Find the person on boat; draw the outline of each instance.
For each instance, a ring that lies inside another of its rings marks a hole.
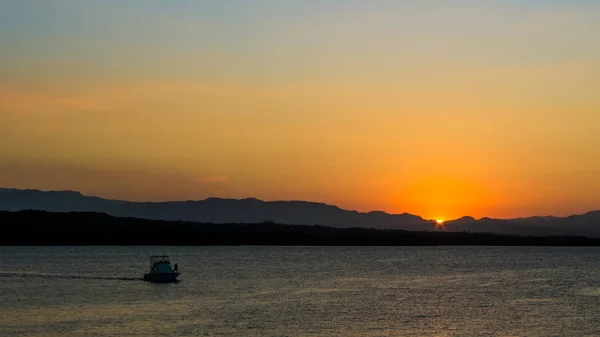
[[[176,262],[174,265],[174,272],[178,272],[178,265]]]

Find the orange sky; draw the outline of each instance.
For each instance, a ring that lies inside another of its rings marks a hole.
[[[499,217],[574,214],[600,208],[600,44],[599,6],[582,0],[560,6],[534,1],[460,1],[451,8],[438,1],[420,5],[382,2],[305,1],[274,6],[272,1],[261,0],[252,5],[225,6],[207,2],[176,2],[166,8],[156,2],[123,4],[63,2],[44,3],[23,2],[0,4],[0,49],[4,51],[0,65],[0,187],[79,190],[85,194],[132,200],[175,200],[220,197],[319,201],[361,211],[382,210],[392,213],[407,212],[429,218],[453,219],[464,215]]]

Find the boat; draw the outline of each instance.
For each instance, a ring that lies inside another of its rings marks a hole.
[[[177,282],[177,278],[180,274],[176,263],[173,268],[169,256],[165,255],[153,255],[149,257],[150,259],[150,269],[149,273],[144,274],[144,281],[159,283]]]

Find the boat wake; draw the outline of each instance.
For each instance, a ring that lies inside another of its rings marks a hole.
[[[102,280],[111,280],[134,281],[143,281],[143,278],[135,277],[105,276],[81,275],[59,274],[44,273],[24,272],[0,271],[0,277],[17,277],[30,278],[34,277],[41,278],[52,278],[75,279],[79,279]]]

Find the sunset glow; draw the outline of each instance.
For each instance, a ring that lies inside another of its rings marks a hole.
[[[446,227],[444,221],[439,219],[437,219],[434,228],[434,230],[439,231],[446,231]]]
[[[22,1],[3,1],[0,6],[0,187],[76,190],[89,195],[130,200],[184,200],[214,197],[318,201],[353,210],[416,214],[427,219],[455,219],[466,215],[504,218],[537,215],[568,215],[600,208],[600,43],[600,3],[579,0],[569,1],[438,1],[208,1]]]

